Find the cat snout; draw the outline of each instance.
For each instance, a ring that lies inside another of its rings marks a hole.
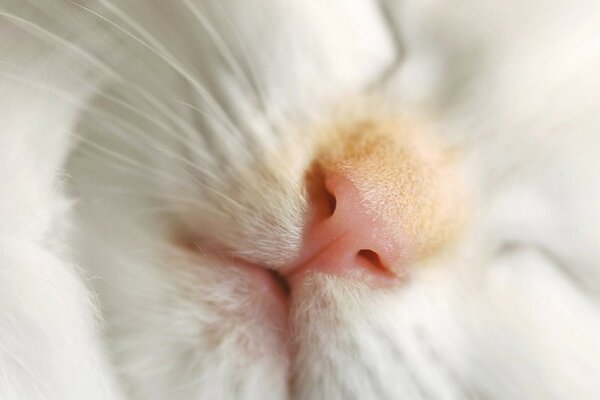
[[[300,283],[307,274],[320,273],[359,280],[373,286],[385,286],[398,282],[404,274],[402,266],[409,258],[409,245],[388,228],[386,221],[381,221],[365,202],[355,184],[347,177],[340,173],[326,173],[319,171],[308,175],[308,197],[307,218],[302,247],[296,260],[288,267],[284,268],[281,272],[287,279],[292,287]]]
[[[386,285],[406,279],[415,264],[437,253],[456,237],[464,220],[464,193],[454,165],[441,146],[424,135],[422,130],[402,121],[373,120],[339,126],[325,143],[306,175],[307,208],[301,248],[295,261],[282,270],[290,282],[301,279],[310,271],[358,279],[376,285]]]

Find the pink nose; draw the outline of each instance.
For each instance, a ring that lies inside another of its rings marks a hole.
[[[320,175],[309,187],[309,216],[305,230],[304,242],[298,257],[292,266],[281,271],[293,289],[309,273],[322,273],[356,279],[373,286],[386,286],[398,280],[402,274],[402,268],[397,265],[407,261],[407,247],[396,235],[392,235],[385,222],[376,219],[377,211],[367,205],[356,186],[347,178],[338,173],[324,177]]]

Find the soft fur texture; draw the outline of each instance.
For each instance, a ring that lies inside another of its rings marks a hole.
[[[458,1],[290,0],[95,0],[83,1],[0,0],[0,398],[7,399],[590,399],[600,398],[600,312],[600,211],[600,4],[596,0]],[[382,146],[380,164],[340,157],[329,164],[358,171],[367,196],[391,225],[403,227],[427,255],[414,260],[407,283],[380,291],[358,281],[315,273],[294,293],[290,312],[260,294],[244,269],[219,252],[224,245],[230,255],[276,270],[287,264],[302,243],[302,218],[308,201],[304,178],[317,158],[324,166],[335,145],[366,120],[381,128],[391,118],[405,128],[381,131],[425,132],[464,177],[455,184],[442,161],[426,172],[418,145],[405,145],[406,158]],[[180,246],[181,235],[203,241],[212,252],[190,252]]]

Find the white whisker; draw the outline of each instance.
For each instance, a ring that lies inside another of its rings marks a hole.
[[[230,127],[230,133],[240,134],[239,129],[216,100],[204,86],[185,69],[169,51],[146,30],[136,22],[131,19],[127,14],[113,4],[105,0],[99,0],[107,9],[121,19],[142,36],[140,37],[131,32],[103,16],[76,3],[71,1],[74,4],[90,12],[116,28],[147,49],[156,55],[187,81],[207,103],[211,110]],[[234,134],[231,138],[235,138]]]
[[[267,91],[258,71],[258,67],[248,52],[246,42],[242,37],[239,31],[219,2],[216,2],[216,6],[220,9],[221,16],[227,23],[229,28],[231,28],[233,34],[238,44],[243,57],[243,60],[247,65],[250,75],[258,94],[259,99],[261,102],[264,113],[268,115],[269,111],[269,105],[266,97]]]
[[[192,12],[195,17],[205,29],[213,43],[232,69],[237,78],[244,81],[250,87],[254,86],[250,79],[250,78],[238,60],[222,37],[217,31],[214,26],[204,14],[189,0],[181,0]],[[261,88],[256,88],[256,94],[260,102],[264,104],[264,96],[260,89]]]
[[[111,157],[116,160],[127,164],[133,167],[137,168],[141,171],[144,171],[154,175],[160,175],[170,180],[173,180],[180,183],[189,184],[183,180],[179,177],[169,174],[163,171],[164,170],[153,169],[139,162],[125,156],[115,151],[92,140],[82,135],[75,133],[74,136],[75,137],[82,142],[103,153],[106,155]]]

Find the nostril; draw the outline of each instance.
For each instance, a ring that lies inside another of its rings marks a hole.
[[[316,165],[309,170],[306,176],[307,191],[312,217],[317,221],[326,219],[332,216],[336,209],[337,203],[337,199],[334,193],[327,187],[326,180],[326,174],[320,166]]]
[[[336,210],[337,200],[334,194],[333,194],[328,190],[326,190],[326,199],[328,207],[328,210],[329,216],[332,216]]]
[[[358,260],[364,262],[368,263],[370,267],[386,273],[390,271],[385,266],[381,260],[380,256],[374,251],[367,249],[363,249],[358,252],[356,256]]]

